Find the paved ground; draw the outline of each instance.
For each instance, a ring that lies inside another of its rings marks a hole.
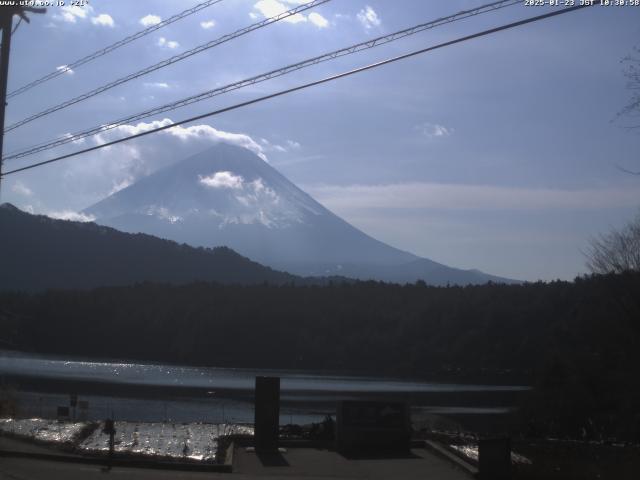
[[[46,479],[85,480],[112,478],[149,480],[154,479],[228,479],[247,480],[261,478],[276,480],[298,478],[364,479],[421,479],[430,478],[442,480],[469,480],[470,476],[453,466],[453,464],[422,449],[413,449],[412,454],[401,458],[365,459],[348,459],[332,451],[302,448],[289,449],[282,455],[258,455],[247,451],[243,448],[238,448],[235,453],[233,474],[215,473],[166,471],[153,469],[127,468],[115,468],[107,472],[99,466],[53,461],[48,461],[19,458],[0,458],[0,480],[42,480]],[[2,439],[5,447],[18,447],[22,442],[7,444],[7,439]],[[32,447],[34,452],[51,451],[42,447]]]
[[[243,449],[237,449],[234,461],[234,473],[248,475],[248,478],[304,478],[309,477],[343,479],[411,479],[468,480],[472,478],[449,462],[422,449],[413,449],[410,455],[403,457],[367,459],[348,459],[333,451],[310,449],[290,449],[281,455],[263,456],[247,452]]]
[[[119,479],[146,480],[193,479],[209,479],[224,478],[228,480],[235,476],[231,474],[215,474],[199,472],[187,472],[167,471],[151,469],[125,468],[115,468],[109,471],[105,471],[99,466],[25,459],[0,458],[0,480],[67,480]]]

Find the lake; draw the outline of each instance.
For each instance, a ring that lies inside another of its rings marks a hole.
[[[513,386],[441,383],[393,378],[279,370],[222,368],[68,359],[0,351],[0,375],[4,383],[13,385],[21,416],[55,417],[57,407],[69,405],[70,394],[76,394],[86,408],[71,413],[88,420],[102,419],[111,415],[120,420],[226,423],[253,423],[253,389],[256,376],[277,376],[281,378],[281,423],[307,423],[321,420],[325,415],[334,413],[336,401],[352,399],[379,399],[410,402],[414,415],[429,414],[457,417],[468,415],[503,415],[513,408],[519,396],[529,388],[525,386]]]

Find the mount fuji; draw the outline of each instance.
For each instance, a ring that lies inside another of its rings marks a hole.
[[[96,223],[131,233],[144,233],[196,246],[210,247],[227,246],[254,260],[277,269],[304,276],[337,275],[354,278],[401,282],[412,282],[421,279],[430,284],[471,284],[513,281],[477,271],[452,268],[389,246],[367,235],[329,211],[251,151],[229,144],[221,143],[207,150],[164,168],[111,195],[82,212],[95,218]]]

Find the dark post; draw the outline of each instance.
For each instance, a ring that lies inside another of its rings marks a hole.
[[[11,38],[12,20],[14,12],[13,8],[0,8],[0,26],[2,29],[2,43],[0,53],[0,184],[1,186],[2,174],[3,143],[4,135],[5,117],[6,97],[8,81],[9,58]]]
[[[73,411],[73,421],[76,421],[76,409],[78,401],[78,399],[77,394],[70,394],[70,407],[72,407]]]
[[[279,421],[280,385],[280,377],[256,377],[255,384],[255,445],[256,451],[274,451],[278,449]]]
[[[113,460],[115,443],[115,421],[111,418],[105,419],[104,425],[103,432],[109,435],[109,443],[108,464],[109,468],[110,468]]]
[[[511,478],[511,442],[509,437],[499,437],[497,438],[488,438],[479,440],[479,479],[502,480],[507,480]]]

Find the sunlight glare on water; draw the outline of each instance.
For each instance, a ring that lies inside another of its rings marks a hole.
[[[299,390],[325,392],[376,392],[436,392],[513,391],[529,389],[522,386],[471,385],[434,383],[385,378],[375,378],[362,376],[309,374],[300,372],[203,367],[174,366],[150,364],[75,361],[5,355],[0,354],[0,372],[10,375],[21,375],[57,379],[157,386],[168,386],[248,390],[253,389],[255,377],[259,375],[270,375],[282,377],[282,391],[292,391]]]
[[[146,423],[117,421],[115,425],[115,453],[193,460],[198,461],[215,461],[219,438],[224,435],[253,435],[253,426],[231,424],[175,423]],[[10,434],[16,437],[59,445],[74,445],[81,453],[106,453],[109,449],[109,436],[103,432],[103,424],[83,422],[63,422],[38,418],[24,419],[0,418],[0,432]],[[86,438],[80,438],[82,431],[87,428],[93,428],[93,432]]]
[[[39,441],[58,443],[72,443],[78,436],[87,424],[83,422],[60,422],[53,420],[42,419],[38,418],[22,419],[17,419],[5,418],[0,420],[0,431],[14,435]]]

